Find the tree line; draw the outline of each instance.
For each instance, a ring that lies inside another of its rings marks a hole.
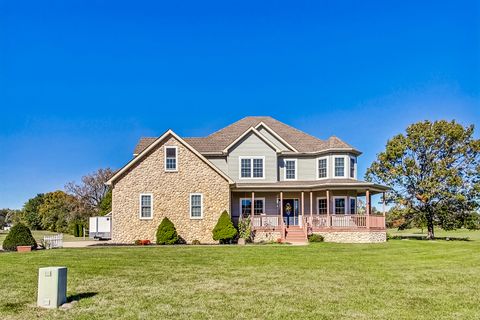
[[[80,183],[70,182],[66,184],[64,190],[58,190],[50,192],[37,194],[36,196],[26,201],[22,209],[18,210],[6,209],[0,209],[0,228],[9,223],[14,224],[22,222],[32,230],[45,230],[64,233],[74,233],[78,225],[87,227],[88,223],[88,218],[92,216],[108,214],[111,210],[112,191],[104,184],[113,175],[113,171],[109,168],[104,169],[100,169],[90,174],[83,176]]]

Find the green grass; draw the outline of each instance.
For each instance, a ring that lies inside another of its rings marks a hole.
[[[44,231],[32,230],[32,234],[38,243],[42,240],[45,235],[54,235],[59,233],[57,233],[48,231]],[[77,237],[77,238],[72,235],[68,234],[64,234],[64,241],[83,241],[83,237]],[[8,233],[4,231],[0,231],[0,245],[4,240]],[[88,237],[85,239],[88,240]]]
[[[448,231],[443,230],[439,228],[435,228],[434,231],[435,236],[442,237],[467,237],[471,240],[480,240],[480,231],[472,231],[465,229],[460,229]],[[388,233],[392,235],[422,235],[427,236],[427,229],[420,230],[422,229],[408,229],[404,230],[390,229],[389,228]]]
[[[0,253],[0,319],[28,319],[32,318],[53,319],[477,319],[480,312],[480,298],[478,294],[480,279],[480,242],[394,240],[383,244],[344,244],[320,243],[303,246],[274,245],[238,246],[119,247],[46,250],[29,253]],[[68,296],[84,296],[71,310],[43,310],[35,307],[38,267],[64,265],[68,267]]]

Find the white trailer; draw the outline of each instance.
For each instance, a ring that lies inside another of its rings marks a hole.
[[[110,240],[111,238],[111,223],[112,223],[110,214],[105,216],[90,217],[89,222],[89,238],[93,239],[97,239]]]

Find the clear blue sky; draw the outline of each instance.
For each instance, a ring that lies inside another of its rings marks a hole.
[[[455,119],[464,124],[480,124],[480,7],[478,1],[321,1],[301,2],[220,1],[216,2],[142,1],[0,1],[0,207],[18,208],[34,194],[63,188],[64,184],[101,167],[119,168],[130,158],[138,137],[159,135],[169,128],[184,136],[205,135],[247,115],[269,115],[321,138],[336,135],[365,152],[359,160],[360,175],[383,148],[387,139],[413,122],[426,119]]]

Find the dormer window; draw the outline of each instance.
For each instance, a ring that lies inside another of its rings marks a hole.
[[[169,171],[174,172],[178,170],[177,151],[177,147],[175,146],[165,146],[165,171]]]
[[[264,179],[264,157],[240,157],[240,179]]]
[[[345,158],[343,157],[335,157],[335,177],[345,177]]]

